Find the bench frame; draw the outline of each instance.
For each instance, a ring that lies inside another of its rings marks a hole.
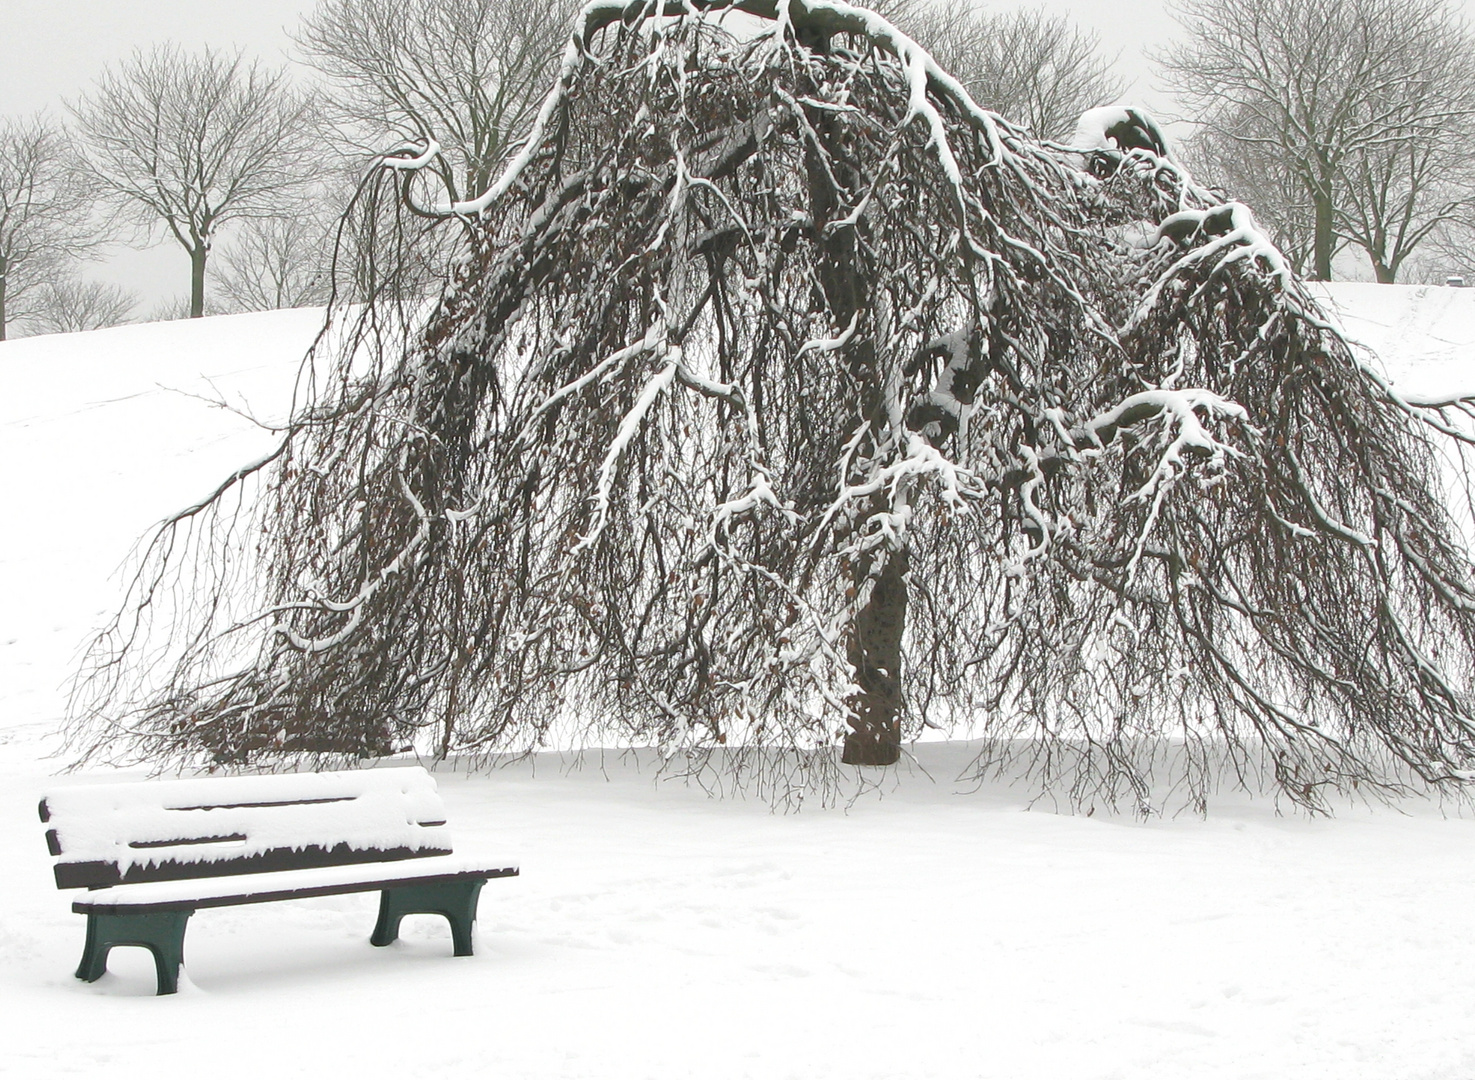
[[[75,974],[77,978],[87,982],[96,982],[105,974],[108,954],[114,946],[140,946],[150,950],[155,961],[158,996],[177,992],[179,972],[183,963],[183,942],[188,919],[193,913],[192,908],[158,912],[118,914],[88,912],[86,936],[82,958]]]

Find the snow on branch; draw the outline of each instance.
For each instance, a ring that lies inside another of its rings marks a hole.
[[[1251,211],[1242,203],[1230,202],[1212,208],[1182,210],[1167,217],[1158,225],[1157,240],[1168,240],[1187,250],[1164,271],[1139,303],[1123,332],[1129,333],[1142,323],[1157,304],[1167,285],[1193,271],[1199,271],[1210,277],[1220,275],[1239,262],[1247,262],[1270,277],[1284,292],[1295,294],[1299,291],[1290,264],[1255,222]]]
[[[676,377],[680,361],[680,349],[674,347],[667,351],[668,358],[660,371],[649,379],[633,406],[620,423],[617,434],[610,444],[600,467],[594,499],[595,507],[593,525],[572,549],[576,552],[589,548],[597,539],[608,519],[610,498],[615,472],[620,460],[657,399],[667,390]]]
[[[387,153],[379,158],[379,164],[386,168],[409,171],[420,170],[430,164],[441,152],[440,144],[432,138],[426,138],[423,149],[417,149],[412,143]]]

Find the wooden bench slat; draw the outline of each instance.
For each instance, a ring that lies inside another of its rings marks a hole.
[[[150,849],[175,846],[184,846],[221,843],[244,842],[249,838],[243,833],[235,833],[218,836],[213,836],[182,838],[174,838],[162,840],[130,841],[127,845],[133,849]]]
[[[406,864],[402,872],[380,864],[258,874],[228,879],[196,882],[165,882],[116,886],[87,893],[72,903],[74,913],[143,913],[228,906],[383,889],[412,883],[433,884],[471,878],[490,878],[518,876],[520,868],[513,862],[451,855],[417,860]]]
[[[316,805],[349,801],[358,796],[337,796],[324,798],[303,798],[248,802],[232,802],[228,803],[218,802],[197,805],[177,806],[167,806],[163,808],[172,811],[207,811],[221,809],[261,808],[283,806]]]
[[[53,868],[58,889],[86,888],[97,889],[127,884],[242,876],[253,874],[369,863],[427,859],[452,853],[450,848],[352,848],[344,843],[330,848],[314,845],[301,848],[278,848],[229,859],[216,859],[182,862],[172,860],[136,862],[124,869],[114,862],[57,862]]]

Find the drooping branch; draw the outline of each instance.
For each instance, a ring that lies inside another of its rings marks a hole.
[[[143,753],[238,762],[419,747],[444,754],[523,751],[555,737],[649,742],[695,770],[722,762],[782,799],[829,787],[837,738],[851,762],[883,765],[922,724],[985,730],[985,765],[1022,747],[1077,800],[1155,804],[1150,746],[1172,745],[1166,782],[1200,803],[1221,769],[1264,770],[1296,802],[1320,806],[1327,788],[1458,783],[1475,748],[1468,679],[1475,624],[1468,560],[1442,499],[1430,441],[1441,434],[1354,358],[1240,203],[1219,203],[1152,149],[1093,148],[1087,155],[1040,143],[981,108],[898,29],[860,8],[811,0],[764,9],[771,32],[741,40],[724,31],[715,6],[589,6],[521,151],[478,200],[400,209],[461,250],[434,303],[376,302],[344,319],[336,368],[295,422],[256,507],[259,547],[220,518],[189,556],[253,567],[254,593],[219,574],[193,595],[198,617],[164,644],[164,685],[121,697],[112,678],[140,656],[136,632],[104,638],[93,658],[110,692],[79,715],[79,735],[105,710]],[[396,192],[435,156],[429,145],[389,157],[369,189]],[[178,568],[180,547],[164,543],[138,597]]]

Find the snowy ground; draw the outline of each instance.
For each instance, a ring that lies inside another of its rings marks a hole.
[[[478,956],[453,959],[447,930],[429,918],[407,921],[404,941],[384,951],[367,946],[376,900],[365,895],[199,912],[187,944],[189,984],[177,998],[152,998],[152,969],[139,950],[117,950],[108,977],[91,987],[72,979],[84,922],[53,887],[35,804],[63,763],[46,756],[72,651],[116,593],[107,576],[148,522],[207,491],[222,472],[257,453],[270,438],[244,420],[179,392],[210,393],[198,373],[268,416],[284,408],[297,353],[315,329],[315,313],[298,311],[0,344],[0,834],[5,903],[0,908],[0,1075],[432,1077],[460,1067],[511,1077],[1009,1078],[1315,1078],[1401,1080],[1475,1077],[1475,821],[1421,803],[1397,810],[1348,808],[1332,821],[1278,816],[1270,799],[1224,796],[1206,821],[1066,816],[1027,807],[1026,792],[997,786],[965,794],[966,744],[919,746],[919,763],[849,808],[776,815],[759,801],[711,800],[695,789],[656,780],[648,759],[548,756],[489,774],[440,773],[459,850],[512,851],[524,876],[490,883],[482,897]],[[1376,347],[1400,349],[1388,365],[1403,384],[1459,377],[1475,333],[1475,292],[1337,286],[1336,297],[1353,332]],[[1409,359],[1441,342],[1436,364]]]
[[[1475,289],[1434,286],[1389,286],[1372,283],[1341,282],[1309,286],[1330,312],[1339,319],[1353,341],[1365,347],[1364,355],[1378,358],[1396,383],[1409,393],[1475,392]]]

